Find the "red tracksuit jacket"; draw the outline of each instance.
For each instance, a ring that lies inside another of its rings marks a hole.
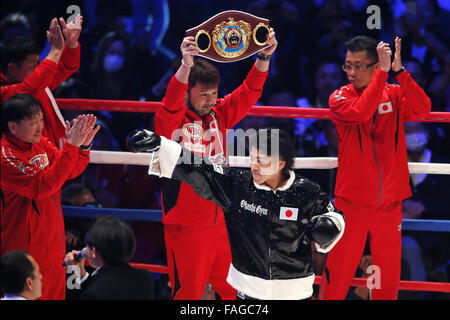
[[[40,142],[35,144],[26,143],[9,134],[4,134],[1,140],[1,189],[4,195],[1,207],[1,254],[18,249],[27,250],[35,259],[39,265],[43,278],[43,292],[42,299],[64,299],[65,279],[65,271],[62,264],[65,254],[65,234],[63,216],[60,200],[60,190],[65,181],[76,177],[83,172],[89,161],[89,151],[84,151],[66,141],[61,152],[50,142],[43,135]]]
[[[155,132],[169,139],[173,138],[173,132],[178,129],[179,142],[194,153],[206,155],[206,157],[213,156],[223,151],[224,156],[226,152],[226,130],[230,129],[244,117],[260,98],[265,80],[269,72],[260,72],[253,66],[243,84],[236,89],[230,94],[218,100],[211,113],[201,118],[192,111],[187,109],[184,99],[189,85],[179,82],[174,76],[169,84],[161,106],[155,116]],[[181,182],[168,180],[163,182],[163,223],[168,224],[174,224],[204,226],[212,225],[219,219],[223,220],[223,213],[221,208],[217,208],[216,204],[198,196],[190,186]],[[219,140],[214,132],[217,124],[223,138]],[[210,150],[210,140],[213,147]],[[207,134],[212,133],[212,138]]]
[[[51,92],[54,90],[65,80],[78,70],[80,66],[80,54],[81,46],[79,43],[77,48],[71,49],[66,45],[61,56],[59,63],[57,64],[45,58],[28,78],[21,82],[13,85],[2,72],[1,77],[1,103],[15,94],[24,93],[30,94],[41,102],[43,108],[44,118],[44,128],[43,135],[53,143],[60,149],[66,140],[65,130],[65,126],[60,118],[51,103],[49,95],[46,91],[47,86]]]
[[[329,101],[330,110],[337,130],[339,146],[338,166],[335,195],[341,197],[370,204],[377,204],[406,199],[412,194],[409,184],[409,172],[407,164],[407,156],[405,136],[403,122],[416,120],[427,115],[431,110],[431,104],[430,100],[423,90],[418,86],[406,70],[396,77],[400,85],[394,85],[386,83],[389,74],[379,69],[375,73],[369,86],[364,89],[356,89],[350,84],[342,87],[331,94]]]

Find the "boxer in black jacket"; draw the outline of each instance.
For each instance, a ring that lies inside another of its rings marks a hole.
[[[334,208],[327,195],[313,182],[295,174],[292,168],[294,161],[293,145],[288,135],[277,129],[262,130],[249,141],[257,142],[250,150],[250,170],[246,170],[224,167],[204,161],[175,142],[159,136],[148,130],[134,131],[128,138],[127,145],[132,152],[153,151],[149,172],[158,176],[182,181],[192,186],[199,195],[222,206],[229,236],[232,254],[232,259],[227,280],[238,292],[238,298],[257,299],[307,299],[312,296],[313,290],[314,274],[310,241],[314,241],[317,251],[323,253],[330,251],[343,234],[345,225],[343,213]]]

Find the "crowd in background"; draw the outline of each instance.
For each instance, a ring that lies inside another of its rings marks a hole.
[[[432,100],[432,111],[450,112],[450,6],[447,1],[427,0],[316,0],[294,1],[268,0],[218,2],[205,0],[188,1],[178,0],[78,0],[44,1],[19,0],[2,3],[1,22],[1,42],[13,35],[25,35],[38,43],[42,59],[49,48],[44,34],[52,17],[68,17],[74,12],[66,10],[71,6],[78,5],[84,18],[82,34],[79,41],[81,45],[81,69],[54,92],[55,98],[162,101],[166,86],[181,62],[179,47],[186,30],[198,25],[219,12],[232,9],[244,11],[268,19],[276,32],[279,46],[272,59],[269,75],[258,105],[310,108],[328,108],[328,95],[348,81],[341,67],[345,56],[344,42],[356,35],[366,35],[392,44],[396,35],[402,38],[403,65]],[[64,205],[145,209],[161,209],[159,180],[147,174],[147,168],[142,166],[90,164],[82,176],[63,188],[62,201]],[[404,274],[410,280],[449,282],[449,235],[444,233],[404,232],[404,258],[407,263]],[[338,148],[334,124],[329,120],[246,117],[236,127],[244,129],[253,128],[280,127],[296,138],[296,155],[307,157],[336,157]],[[404,202],[404,218],[450,220],[448,189],[450,182],[448,176],[417,174],[410,177],[414,196]],[[450,125],[443,123],[416,123],[406,127],[409,161],[450,163]],[[93,142],[93,150],[126,151],[125,138],[132,130],[144,128],[153,129],[153,113],[96,112],[102,128]],[[134,222],[133,226],[137,236],[136,259],[144,262],[164,263],[162,228],[158,223]],[[215,64],[221,73],[220,96],[228,94],[242,83],[254,61],[252,57],[232,64]],[[333,197],[336,170],[301,170],[302,174],[318,182]],[[72,219],[68,224],[68,250],[83,247],[84,219]],[[381,15],[381,29],[368,29],[367,20],[371,14],[365,11],[369,5],[378,5]],[[80,112],[63,110],[65,119],[74,119]]]

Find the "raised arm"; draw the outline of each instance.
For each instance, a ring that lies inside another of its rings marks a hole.
[[[165,137],[171,139],[174,130],[178,129],[185,115],[187,108],[184,101],[186,93],[188,89],[188,81],[191,68],[194,62],[194,57],[199,51],[198,47],[195,46],[194,37],[185,37],[182,42],[180,48],[182,55],[182,63],[176,73],[172,78],[167,88],[166,93],[161,106],[155,114],[155,132],[160,135]]]
[[[65,20],[62,18],[58,19],[62,27],[62,32],[65,38],[65,45],[61,57],[57,63],[58,65],[58,69],[53,78],[50,88],[52,90],[56,89],[60,84],[68,78],[79,69],[80,65],[80,57],[81,47],[78,41],[80,35],[82,30],[83,17],[79,15],[69,23],[66,24]]]
[[[395,43],[395,53],[394,60],[392,64],[392,69],[400,85],[399,92],[399,100],[401,113],[403,116],[404,120],[417,120],[418,117],[423,117],[429,114],[431,110],[431,100],[423,90],[413,79],[409,73],[403,68],[401,60],[401,39],[396,36]]]
[[[184,182],[192,187],[198,195],[206,199],[214,202],[223,207],[228,207],[231,203],[231,192],[233,183],[232,174],[232,169],[224,168],[219,165],[209,163],[205,163],[201,157],[197,156],[174,141],[161,137],[150,131],[146,130],[142,130],[131,133],[127,140],[127,147],[134,152],[139,152],[148,151],[152,152],[152,159],[150,163],[149,173],[157,176],[176,180]]]

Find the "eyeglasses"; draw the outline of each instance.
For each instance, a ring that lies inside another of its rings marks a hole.
[[[354,66],[348,65],[342,65],[342,70],[345,72],[350,72],[353,70],[355,70],[355,72],[361,72],[363,71],[379,62],[377,61],[374,62],[366,65],[358,65]]]

